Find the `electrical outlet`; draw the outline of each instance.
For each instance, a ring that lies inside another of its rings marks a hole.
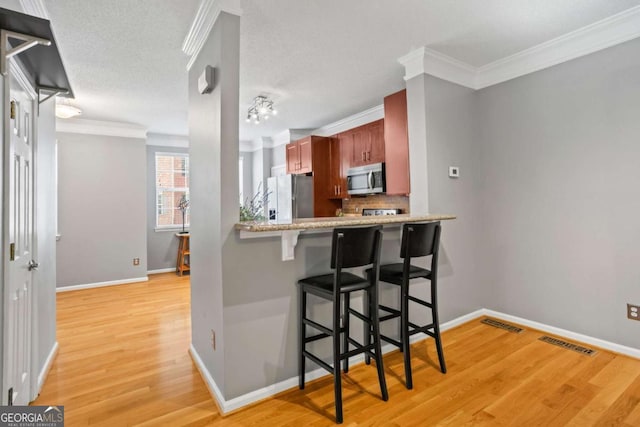
[[[627,304],[627,315],[628,319],[640,321],[640,305],[637,305]]]
[[[134,266],[138,266],[140,263],[140,259],[138,258],[133,258],[133,264]]]
[[[459,176],[460,171],[459,167],[455,166],[450,166],[449,169],[449,177],[452,178],[459,178],[460,174]]]

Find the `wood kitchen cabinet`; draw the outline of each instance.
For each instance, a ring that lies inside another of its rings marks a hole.
[[[409,156],[408,133],[408,123],[406,90],[384,97],[384,113],[385,117],[384,130],[384,143],[386,183],[386,193],[389,195],[408,195],[410,191]]]
[[[314,190],[314,217],[326,217],[335,216],[336,210],[341,207],[341,201],[336,198],[334,193],[331,189],[334,178],[332,175],[331,153],[333,138],[314,136],[310,136],[286,145],[286,162],[288,174],[307,174],[312,173]]]
[[[286,156],[287,174],[304,174],[312,172],[313,168],[312,159],[312,136],[287,144],[286,149]]]
[[[380,163],[385,161],[385,156],[384,123],[384,119],[379,120],[356,128],[349,131],[352,135],[353,152],[351,162],[351,166],[361,166],[376,163]]]
[[[330,153],[330,169],[329,196],[332,199],[342,199],[348,197],[346,176],[347,171],[351,164],[351,160],[353,149],[353,135],[348,132],[331,138]]]

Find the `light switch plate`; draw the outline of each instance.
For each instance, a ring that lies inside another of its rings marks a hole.
[[[459,167],[455,166],[450,166],[449,169],[449,177],[452,178],[459,178]]]

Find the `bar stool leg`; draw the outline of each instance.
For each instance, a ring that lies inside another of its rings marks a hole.
[[[304,390],[305,384],[305,358],[304,354],[305,348],[305,326],[303,320],[306,315],[306,293],[301,286],[298,286],[299,310],[298,317],[298,329],[299,361],[299,388]]]
[[[340,301],[335,301],[333,307],[333,354],[334,387],[336,416],[336,423],[340,424],[343,422],[342,399],[341,377],[340,366]]]
[[[388,394],[383,364],[383,357],[381,347],[379,312],[377,309],[371,311],[370,319],[371,319],[375,343],[375,355],[377,371],[381,390],[381,393],[383,401],[388,401]],[[378,307],[378,300],[377,287],[372,285],[366,293],[372,292],[369,298],[372,302],[372,307]]]
[[[410,346],[409,323],[408,319],[409,315],[408,283],[406,283],[401,286],[401,324],[402,334],[401,338],[403,357],[404,355],[404,361],[406,384],[407,389],[413,389],[410,353]]]
[[[371,318],[371,313],[373,313],[373,309],[371,305],[371,299],[369,291],[365,291],[363,297],[363,315],[368,318]],[[371,341],[372,325],[366,322],[363,322],[363,340],[364,346],[370,345]],[[365,364],[370,366],[370,356],[365,352]],[[371,275],[369,272],[369,281],[371,281]]]
[[[437,300],[436,289],[437,285],[432,281],[431,285],[432,305],[432,318],[434,326],[434,332],[439,362],[442,374],[447,372],[443,351],[440,332],[439,320],[437,304]]]
[[[344,307],[343,312],[343,325],[344,329],[343,342],[343,347],[342,352],[344,353],[348,352],[349,348],[349,343],[350,317],[349,311],[350,307],[350,293],[345,293],[343,296],[343,303]],[[343,369],[346,374],[349,370],[349,361],[346,357],[343,362]]]

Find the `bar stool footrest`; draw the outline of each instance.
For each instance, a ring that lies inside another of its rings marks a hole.
[[[305,337],[304,343],[306,344],[321,339],[329,337],[331,337],[331,335],[326,333],[323,333],[308,337]]]
[[[353,309],[349,308],[349,314],[351,314],[353,315],[362,321],[370,325],[372,324],[372,321],[361,313],[356,311]]]
[[[434,324],[431,324],[423,326],[419,326],[409,322],[409,324],[413,329],[409,331],[409,335],[413,335],[417,333],[424,333],[432,337],[435,337],[433,333],[434,332],[429,331],[434,328]]]
[[[385,341],[396,346],[397,347],[401,348],[402,346],[401,342],[381,334],[380,336],[381,340]]]
[[[304,352],[303,350],[303,355],[311,360],[315,363],[323,368],[328,371],[332,373],[334,372],[334,368],[330,365],[323,361],[319,358],[311,353],[305,350]]]
[[[379,309],[384,310],[384,311],[398,315],[400,315],[400,311],[396,309],[384,305],[380,305],[379,303]]]
[[[407,297],[409,300],[427,307],[432,308],[432,304],[423,300],[417,298],[409,295]]]
[[[400,314],[388,314],[390,315],[380,316],[379,318],[379,322],[383,322],[389,320],[400,317]]]
[[[330,335],[334,332],[332,330],[312,320],[305,318],[301,319],[305,325],[310,326],[328,335]]]
[[[341,360],[355,356],[362,353],[368,353],[369,355],[370,356],[375,358],[375,354],[371,351],[375,348],[375,343],[374,345],[373,343],[366,346],[364,346],[341,354],[339,358]]]

